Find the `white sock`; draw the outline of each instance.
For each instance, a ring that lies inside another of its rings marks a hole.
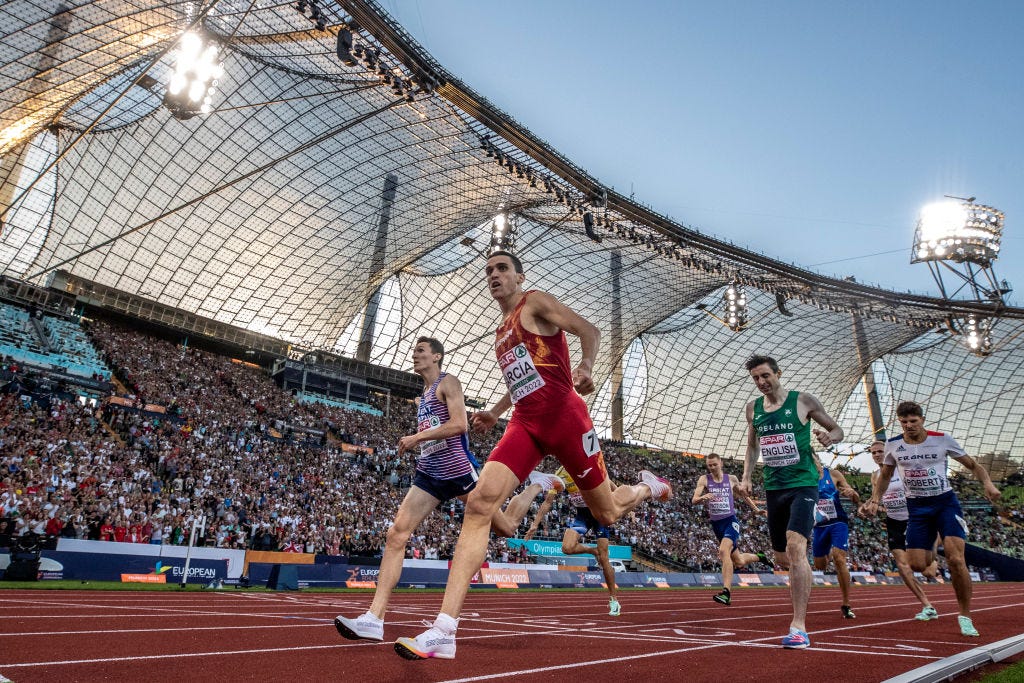
[[[459,620],[443,613],[439,613],[433,625],[447,635],[451,635],[455,633],[457,629]]]

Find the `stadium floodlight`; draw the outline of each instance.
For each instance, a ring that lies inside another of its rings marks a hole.
[[[966,318],[963,327],[963,334],[964,342],[968,349],[977,355],[982,356],[986,356],[990,354],[992,350],[991,330],[993,321],[989,318],[971,315]]]
[[[499,250],[514,252],[516,240],[517,226],[514,218],[505,211],[501,211],[491,220],[491,236],[488,253]]]
[[[975,197],[964,198],[947,195],[946,200],[930,204],[921,211],[915,232],[911,263],[925,263],[939,288],[941,297],[949,301],[971,301],[995,306],[991,322],[994,326],[1000,308],[1005,305],[1006,296],[1012,291],[1012,285],[996,276],[993,265],[999,255],[1004,222],[1003,212],[990,206],[975,203]]]
[[[927,205],[921,211],[916,228],[911,262],[941,261],[968,262],[985,267],[998,257],[1005,214],[995,208],[974,203],[973,198],[962,200],[951,198]]]
[[[723,294],[724,316],[724,321],[729,328],[736,332],[743,330],[747,323],[747,318],[748,310],[746,297],[742,287],[734,281],[727,286]]]
[[[195,31],[187,31],[180,37],[178,48],[173,54],[174,66],[164,98],[164,104],[173,116],[182,120],[191,118],[200,113],[209,113],[212,109],[212,99],[219,79],[224,72],[220,47],[214,41]]]

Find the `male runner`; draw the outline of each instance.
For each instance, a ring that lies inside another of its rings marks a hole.
[[[982,483],[985,497],[994,502],[1002,495],[993,484],[986,469],[969,456],[949,434],[925,430],[923,408],[915,402],[906,401],[899,404],[896,411],[903,433],[887,441],[881,471],[874,484],[871,498],[865,506],[865,514],[875,515],[883,492],[887,491],[894,471],[898,470],[905,487],[909,517],[906,534],[907,553],[910,566],[916,571],[924,571],[932,561],[933,543],[937,532],[941,537],[959,608],[958,622],[963,636],[979,636],[970,616],[972,587],[970,575],[964,557],[967,528],[958,499],[947,478],[948,457],[953,457]]]
[[[888,546],[896,564],[898,573],[906,586],[922,604],[923,608],[915,617],[919,621],[927,621],[937,618],[938,614],[921,587],[908,563],[906,555],[906,532],[909,515],[904,484],[897,471],[893,471],[888,487],[882,494],[881,501],[886,513],[885,522]],[[885,441],[877,440],[870,445],[870,453],[877,466],[882,467],[884,455]],[[931,566],[922,573],[926,576],[938,570],[934,558]],[[873,486],[880,475],[881,469],[872,472],[871,481]],[[866,503],[860,507],[865,511]]]
[[[602,569],[609,595],[609,616],[621,616],[621,606],[617,599],[617,589],[614,570],[610,563],[609,550],[610,529],[596,520],[588,508],[578,488],[563,466],[555,472],[564,484],[564,489],[575,509],[574,517],[564,531],[562,541],[562,553],[567,555],[590,554],[596,558]],[[531,540],[536,532],[540,523],[549,512],[559,492],[554,489],[548,491],[523,540]],[[583,541],[590,533],[596,536],[596,545],[585,545]],[[612,490],[617,487],[611,482]]]
[[[485,464],[476,487],[470,494],[440,613],[431,628],[415,638],[400,638],[395,645],[396,652],[407,659],[455,658],[455,631],[469,584],[485,557],[491,516],[498,506],[549,452],[569,471],[597,522],[608,526],[649,497],[666,502],[673,494],[668,482],[644,470],[639,484],[611,489],[596,433],[581,395],[595,390],[591,372],[597,353],[600,335],[597,328],[548,293],[522,290],[525,277],[520,259],[505,251],[495,251],[488,257],[485,271],[488,288],[504,316],[496,331],[495,350],[508,390],[493,408],[473,414],[474,429],[485,432],[496,424],[498,417],[515,404],[515,410],[504,433]],[[583,356],[576,368],[570,370],[566,331],[580,338]]]
[[[741,568],[758,560],[772,567],[771,560],[762,553],[740,553],[737,548],[740,535],[740,525],[735,513],[735,498],[734,493],[739,483],[736,475],[724,474],[721,456],[713,452],[704,458],[708,474],[699,476],[691,502],[693,505],[705,503],[715,536],[719,543],[719,557],[722,566],[723,590],[713,596],[713,600],[724,605],[731,605],[731,587],[735,568]],[[764,514],[751,497],[741,491],[740,494],[756,514]]]
[[[818,498],[814,515],[815,519],[812,548],[815,569],[822,571],[826,569],[830,556],[834,564],[842,596],[841,612],[845,619],[854,619],[855,615],[850,605],[850,586],[851,582],[847,558],[849,547],[849,531],[848,516],[840,500],[840,496],[848,498],[856,505],[860,504],[859,494],[848,484],[843,474],[822,465],[818,486]]]
[[[818,475],[810,438],[812,420],[822,427],[813,431],[820,444],[827,447],[842,440],[844,433],[834,419],[827,414],[817,398],[805,392],[788,391],[781,384],[781,371],[776,360],[768,356],[755,355],[746,362],[745,366],[762,396],[747,404],[748,445],[741,483],[738,490],[750,496],[752,490],[751,478],[758,455],[763,458],[768,528],[777,564],[788,567],[793,611],[789,634],[782,639],[782,646],[788,649],[809,648],[810,640],[806,631],[806,612],[813,575],[807,559],[807,542],[814,524],[813,512],[816,504]]]
[[[400,506],[393,523],[388,531],[373,601],[368,611],[354,619],[338,615],[334,622],[339,634],[348,639],[383,640],[384,617],[391,594],[400,578],[407,541],[412,533],[440,503],[455,497],[464,501],[477,482],[479,465],[469,451],[467,414],[461,384],[455,376],[441,371],[444,354],[443,344],[435,338],[419,337],[412,353],[413,370],[424,379],[424,392],[417,400],[418,433],[402,437],[398,444],[399,457],[418,446],[420,451],[413,483]],[[510,501],[505,511],[496,510],[491,521],[498,535],[512,536],[527,512],[533,498],[546,488],[562,486],[558,477],[533,472],[528,487]]]

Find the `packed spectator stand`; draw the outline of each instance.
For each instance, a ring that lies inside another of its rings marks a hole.
[[[93,368],[93,380],[112,372],[119,389],[97,401],[67,389],[42,393],[26,391],[32,375],[22,358],[6,353],[0,380],[6,390],[0,397],[0,546],[10,537],[31,533],[43,536],[182,545],[195,518],[207,517],[202,545],[374,557],[382,552],[386,531],[412,478],[414,460],[396,456],[397,439],[415,429],[415,406],[411,401],[391,400],[388,416],[298,399],[279,388],[262,368],[109,321],[95,319],[86,328],[41,314],[33,324],[30,313],[5,304],[2,311],[5,344],[33,353],[67,354],[66,363]],[[690,505],[690,492],[704,469],[702,459],[628,445],[604,443],[608,472],[616,482],[634,482],[639,469],[650,469],[676,484],[676,498],[666,506],[643,505],[614,527],[612,542],[629,545],[654,566],[689,571],[717,571],[717,546],[703,507]],[[408,557],[450,558],[458,534],[461,503],[442,504],[409,542]],[[881,523],[852,518],[850,561],[856,571],[893,570]],[[1003,550],[1024,547],[1022,527],[983,509],[969,515],[972,541]],[[769,549],[764,519],[738,504],[743,529],[742,550]],[[538,538],[558,539],[572,512],[564,495],[542,524]],[[493,540],[488,553],[492,561],[528,561],[523,548],[513,553],[501,539]],[[502,430],[471,436],[471,448],[483,462]],[[726,469],[738,475],[741,464],[726,460]],[[866,477],[860,477],[861,496],[867,495]],[[1009,511],[1019,521],[1020,510]]]

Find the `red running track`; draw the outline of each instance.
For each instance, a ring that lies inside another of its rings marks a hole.
[[[838,588],[814,588],[808,618],[813,648],[786,652],[777,644],[789,625],[789,591],[775,588],[735,589],[732,607],[713,604],[710,591],[651,589],[621,592],[622,617],[608,617],[606,592],[471,592],[460,628],[456,660],[405,661],[393,652],[393,639],[421,632],[423,619],[432,619],[442,600],[438,593],[400,593],[393,597],[383,644],[343,640],[331,624],[336,613],[353,616],[365,610],[371,599],[367,593],[148,593],[0,590],[0,675],[15,681],[227,681],[366,680],[379,681],[560,680],[626,679],[640,673],[645,681],[799,680],[879,681],[962,651],[1019,634],[1024,596],[1013,584],[975,585],[973,612],[981,638],[961,637],[955,620],[956,606],[951,585],[932,585],[925,588],[941,616],[931,623],[912,620],[919,606],[904,586],[856,587],[852,597],[857,620],[841,618]]]

